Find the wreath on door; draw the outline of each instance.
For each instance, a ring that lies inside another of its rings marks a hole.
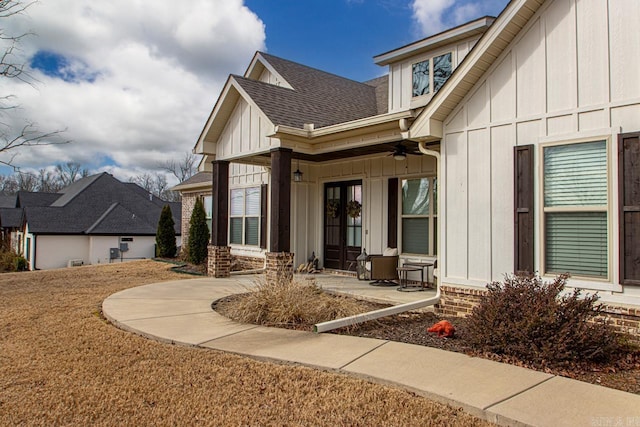
[[[354,219],[360,217],[361,213],[362,205],[356,200],[350,200],[347,204],[347,212],[348,216]]]
[[[339,205],[339,200],[334,199],[327,201],[326,209],[326,213],[327,217],[334,218],[338,217],[338,212],[340,204]]]

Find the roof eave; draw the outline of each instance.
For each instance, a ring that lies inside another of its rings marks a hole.
[[[476,44],[440,90],[435,95],[411,126],[408,135],[409,139],[419,141],[430,141],[442,138],[443,123],[446,118],[484,75],[496,59],[513,40],[544,2],[544,0],[512,0],[502,12],[489,29]]]
[[[407,119],[411,119],[415,117],[415,110],[403,110],[403,111],[373,116],[346,122],[315,129],[303,129],[280,125],[275,126],[274,133],[268,136],[277,138],[288,137],[311,139],[319,139],[323,137],[333,137],[337,134],[365,130],[370,127],[397,122],[397,126],[400,127],[400,120]]]
[[[442,32],[418,41],[393,50],[376,56],[373,59],[376,64],[382,66],[388,65],[419,53],[434,49],[446,44],[452,43],[479,34],[486,32],[496,18],[487,16],[481,18]]]

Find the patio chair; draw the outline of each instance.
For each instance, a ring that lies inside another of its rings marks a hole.
[[[397,271],[399,259],[397,248],[387,248],[382,255],[369,255],[368,268],[370,271],[371,285],[384,286],[398,286],[398,273]]]

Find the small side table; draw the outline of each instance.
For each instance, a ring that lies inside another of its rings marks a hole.
[[[408,273],[412,272],[425,271],[420,267],[413,267],[404,265],[397,268],[399,279],[400,286],[396,289],[399,291],[421,291],[426,289],[423,284],[425,282],[422,282],[422,286],[417,287],[408,285]]]
[[[405,262],[402,267],[419,267],[421,272],[421,286],[426,289],[429,285],[428,281],[429,275],[429,267],[433,267],[435,263],[431,262]],[[427,280],[425,283],[424,276],[424,270],[426,267],[427,275]]]

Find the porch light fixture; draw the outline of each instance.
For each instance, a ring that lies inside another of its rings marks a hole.
[[[406,154],[401,152],[396,152],[398,153],[394,153],[393,156],[394,159],[400,161],[405,160],[406,156]]]
[[[298,162],[296,171],[293,172],[294,182],[302,182],[303,174],[299,169],[299,159]]]

